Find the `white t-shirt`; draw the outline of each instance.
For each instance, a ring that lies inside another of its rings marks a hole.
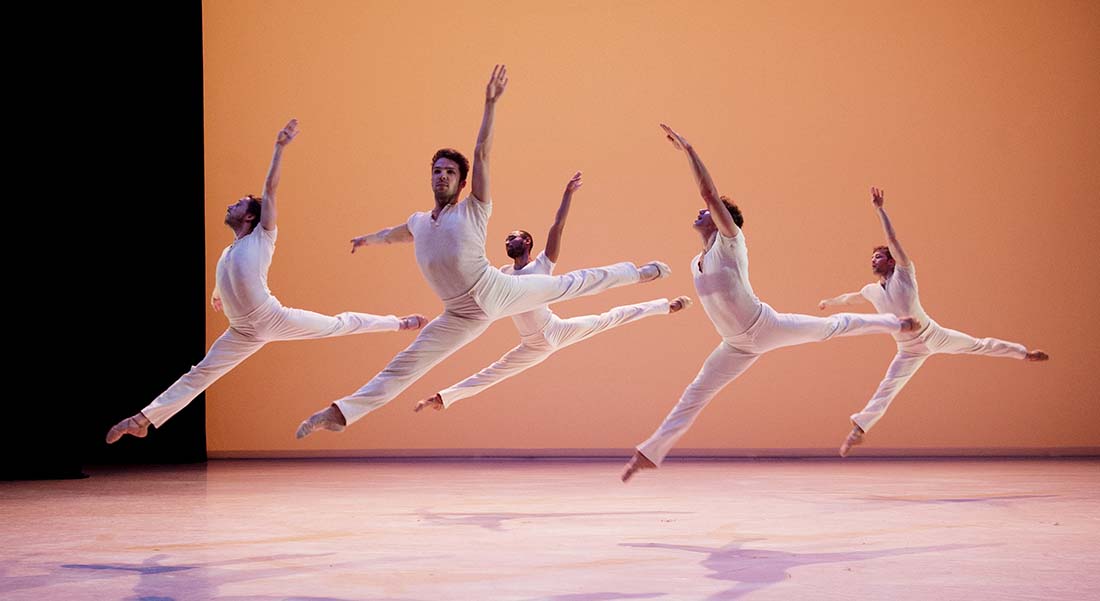
[[[915,264],[910,262],[907,268],[897,264],[888,278],[881,284],[877,282],[868,284],[861,289],[860,294],[873,304],[878,313],[890,313],[900,317],[912,317],[917,319],[923,324],[927,324],[931,321],[920,304],[918,286],[915,274]],[[916,332],[899,332],[894,334],[895,338],[899,340],[913,338]]]
[[[258,223],[250,233],[236,240],[223,251],[216,268],[216,289],[221,299],[226,316],[231,319],[243,317],[250,313],[272,296],[267,282],[268,272],[272,261],[278,229],[268,230]]]
[[[693,258],[691,268],[697,293],[705,311],[722,338],[729,338],[744,333],[756,320],[760,313],[762,304],[753,291],[749,280],[747,248],[743,234],[739,231],[737,236],[729,239],[718,232],[710,248]],[[701,257],[703,269],[698,268]]]
[[[491,203],[478,201],[472,194],[461,201],[443,208],[437,219],[433,220],[430,212],[418,212],[411,215],[406,224],[414,238],[416,260],[425,278],[438,296],[443,300],[455,298],[467,293],[490,265],[485,255],[486,229],[491,210]]]
[[[545,305],[527,312],[515,315],[512,318],[521,336],[525,337],[540,332],[551,319],[553,314],[548,305]],[[556,264],[549,260],[544,250],[537,255],[534,261],[530,262],[517,272],[512,264],[504,265],[500,269],[504,274],[519,276],[534,274],[551,275]]]

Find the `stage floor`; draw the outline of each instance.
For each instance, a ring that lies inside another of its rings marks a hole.
[[[589,460],[408,460],[222,460],[196,466],[86,469],[91,478],[71,481],[0,482],[0,598],[7,600],[426,600],[504,600],[604,601],[630,599],[870,600],[1100,600],[1100,460],[856,460],[669,461],[661,470],[642,472],[627,486],[618,481],[621,462]]]

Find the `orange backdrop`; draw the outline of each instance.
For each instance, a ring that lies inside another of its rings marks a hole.
[[[983,357],[933,357],[916,376],[869,439],[869,448],[926,451],[1100,448],[1096,333],[1100,274],[1095,262],[1100,235],[1100,4],[1092,2],[559,2],[308,2],[236,0],[204,2],[207,288],[213,288],[215,262],[232,234],[222,223],[226,203],[261,189],[276,131],[293,116],[303,131],[286,152],[280,195],[280,236],[269,284],[283,304],[319,312],[438,313],[442,306],[418,273],[411,245],[374,247],[349,255],[349,238],[403,222],[411,212],[430,209],[429,158],[442,145],[471,153],[481,115],[485,83],[494,63],[507,63],[511,81],[497,111],[488,253],[493,264],[504,263],[503,238],[513,228],[529,229],[541,249],[566,180],[579,168],[585,175],[567,229],[558,271],[625,260],[663,259],[675,268],[672,278],[555,306],[563,317],[598,312],[609,306],[694,292],[687,264],[701,245],[690,226],[701,203],[685,159],[664,140],[656,123],[668,121],[695,144],[721,189],[744,207],[754,290],[779,311],[817,313],[817,299],[857,289],[870,280],[869,250],[883,240],[867,188],[881,185],[901,241],[918,266],[924,306],[940,324],[980,336],[996,336],[1048,350],[1054,360],[1041,365]],[[510,320],[503,320],[398,397],[339,436],[325,433],[295,442],[292,432],[303,417],[361,386],[414,338],[406,332],[270,345],[208,390],[208,446],[212,456],[282,454],[581,450],[628,449],[650,435],[719,340],[699,304],[680,315],[644,320],[567,349],[533,370],[441,413],[412,413],[412,404],[491,362],[518,341]],[[679,447],[733,453],[832,452],[848,430],[847,416],[866,403],[894,354],[892,339],[878,335],[781,350],[767,356],[714,400]],[[225,318],[209,311],[207,342],[225,330]]]

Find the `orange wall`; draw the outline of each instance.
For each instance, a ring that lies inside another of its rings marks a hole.
[[[933,357],[868,439],[881,449],[1100,447],[1096,333],[1100,234],[1100,4],[1092,2],[574,2],[300,2],[245,0],[204,2],[208,290],[218,256],[232,235],[222,224],[225,204],[261,188],[276,132],[291,116],[300,119],[302,132],[286,153],[280,196],[280,238],[269,284],[284,305],[325,312],[438,313],[442,306],[418,273],[411,244],[349,252],[349,238],[403,222],[411,212],[430,209],[429,158],[442,145],[472,152],[492,64],[507,62],[511,83],[498,108],[492,186],[495,205],[488,236],[491,262],[504,263],[503,238],[514,227],[530,229],[541,247],[565,183],[577,168],[586,174],[568,225],[559,271],[623,260],[664,259],[675,268],[672,278],[555,306],[563,317],[598,312],[612,305],[694,292],[687,264],[701,245],[690,225],[700,204],[686,161],[665,142],[656,125],[666,120],[693,141],[717,182],[745,210],[754,289],[779,311],[815,313],[818,298],[855,290],[870,280],[868,253],[883,237],[869,201],[869,185],[882,186],[901,240],[918,266],[924,306],[939,323],[980,336],[997,336],[1048,350],[1054,359],[1044,366],[984,357]],[[517,341],[507,319],[342,435],[291,436],[300,419],[362,385],[414,337],[402,332],[270,345],[209,389],[208,444],[210,452],[369,452],[398,449],[601,449],[629,447],[648,437],[719,340],[699,304],[682,315],[649,319],[570,348],[532,371],[441,413],[413,414],[412,404],[494,360]],[[847,433],[847,417],[870,396],[894,353],[893,340],[880,336],[786,349],[768,355],[717,397],[679,447],[702,449],[832,449]],[[208,342],[225,330],[225,318],[209,312]]]

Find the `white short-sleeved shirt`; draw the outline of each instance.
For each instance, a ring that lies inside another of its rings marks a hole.
[[[886,279],[884,283],[877,282],[868,284],[861,289],[860,294],[871,303],[879,313],[890,313],[900,317],[914,317],[924,324],[930,323],[930,319],[920,304],[918,286],[915,274],[915,266],[911,261],[907,267],[896,265],[892,273]],[[900,340],[912,338],[917,334],[913,332],[899,332],[894,334],[895,338]]]
[[[478,201],[472,194],[458,203],[445,207],[436,219],[432,219],[431,212],[418,212],[411,215],[406,224],[414,238],[415,255],[419,267],[425,278],[438,296],[443,300],[455,298],[467,293],[490,266],[485,254],[486,230],[491,211],[491,203]]]
[[[278,229],[267,230],[258,223],[250,233],[236,240],[224,250],[217,264],[215,275],[216,279],[216,289],[221,299],[226,316],[231,319],[243,317],[250,313],[272,296],[269,288],[267,279],[274,252]]]
[[[697,293],[705,311],[722,338],[730,338],[743,333],[755,322],[760,313],[762,304],[753,291],[749,279],[747,248],[743,233],[739,231],[737,236],[729,238],[718,232],[710,248],[693,258],[691,268]]]
[[[515,315],[512,318],[521,336],[525,337],[541,332],[554,315],[548,305],[544,305],[536,309],[523,313]],[[515,270],[514,264],[503,265],[500,269],[504,274],[519,276],[534,274],[551,275],[555,265],[546,255],[544,250],[537,255],[536,259],[530,262],[519,271]]]

